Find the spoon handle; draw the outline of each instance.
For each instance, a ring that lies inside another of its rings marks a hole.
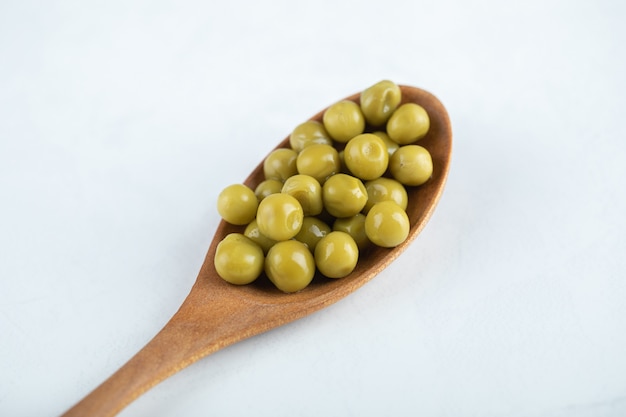
[[[133,400],[165,378],[183,368],[187,351],[181,348],[184,340],[178,337],[180,331],[169,325],[161,330],[149,343],[117,371],[63,415],[63,417],[85,416],[100,417],[114,416]]]
[[[241,317],[263,317],[267,318],[267,314],[259,314],[260,305],[243,301],[235,304],[229,301],[228,290],[206,284],[208,280],[199,278],[180,308],[159,333],[143,348],[116,372],[65,413],[61,417],[110,417],[116,415],[126,406],[142,394],[163,380],[203,357],[222,348],[268,329],[259,326],[252,320],[241,320]]]

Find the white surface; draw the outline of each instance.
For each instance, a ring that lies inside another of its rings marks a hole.
[[[169,379],[126,408],[122,416],[530,416],[626,416],[626,194],[626,123],[625,3],[620,1],[429,2],[411,1],[357,2],[318,1],[305,6],[295,2],[90,2],[9,0],[0,5],[0,416],[58,416],[131,357],[171,316],[191,287],[218,220],[214,202],[223,185],[240,181],[289,130],[328,104],[384,78],[425,88],[439,97],[450,111],[455,138],[453,165],[445,194],[431,222],[410,249],[384,273],[347,299],[315,315],[218,352]]]

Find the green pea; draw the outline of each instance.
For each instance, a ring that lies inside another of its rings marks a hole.
[[[257,221],[255,219],[246,226],[244,233],[244,235],[257,244],[263,251],[265,255],[269,250],[276,242],[275,240],[269,238],[261,233],[259,229]]]
[[[361,93],[360,100],[361,109],[367,122],[374,126],[380,126],[385,124],[391,115],[401,102],[401,91],[398,85],[389,80],[383,80],[366,89]]]
[[[353,175],[363,180],[370,180],[381,177],[387,169],[389,160],[389,156],[387,147],[381,138],[373,134],[365,133],[356,136],[347,143],[344,152],[345,165]]]
[[[287,240],[275,244],[269,251],[265,260],[265,270],[266,274],[272,283],[280,290],[287,293],[291,293],[299,291],[307,287],[314,277],[315,271],[315,261],[312,254],[305,244],[296,240]]]
[[[316,217],[309,216],[304,218],[300,232],[295,237],[295,239],[307,245],[310,251],[313,252],[319,240],[331,232],[330,226]]]
[[[259,203],[256,220],[261,233],[267,237],[274,240],[279,241],[290,239],[294,237],[300,230],[304,216],[302,207],[297,199],[287,194],[279,193],[268,196]]]
[[[317,245],[314,251],[316,267],[323,275],[329,278],[342,278],[350,274],[356,266],[359,255],[359,251],[356,243],[350,235],[344,232],[338,231],[333,231],[321,239]]]
[[[327,178],[339,172],[341,167],[338,151],[333,146],[322,144],[313,144],[305,148],[298,154],[296,162],[297,172],[301,174],[312,176],[321,184],[325,182]]]
[[[410,229],[410,225],[408,217],[405,211],[393,201],[384,201],[374,205],[369,211],[366,217],[365,224],[365,230],[368,237],[373,243],[379,246],[388,248],[397,246],[407,239]]]
[[[345,100],[334,104],[325,111],[323,117],[323,124],[326,130],[334,140],[341,143],[345,143],[356,135],[363,133],[365,126],[365,119],[359,105],[351,101]]]
[[[382,139],[385,144],[386,145],[389,156],[393,155],[394,152],[399,148],[399,144],[390,139],[387,133],[383,131],[376,131],[372,133]]]
[[[389,169],[393,177],[401,183],[405,185],[414,186],[418,186],[423,184],[429,180],[432,175],[433,169],[433,163],[432,158],[428,150],[421,146],[417,145],[407,145],[399,148],[390,159]]]
[[[217,207],[219,215],[227,222],[236,225],[244,225],[250,222],[255,217],[258,204],[257,198],[253,190],[243,184],[232,184],[222,190],[217,199]]]
[[[298,125],[291,133],[289,140],[291,148],[297,152],[299,152],[307,146],[314,144],[323,144],[332,145],[332,140],[321,122],[310,120]]]
[[[341,231],[349,234],[355,241],[360,251],[362,251],[368,247],[371,243],[365,231],[365,214],[359,213],[354,216],[345,218],[337,218],[333,224],[333,231]]]
[[[340,173],[332,176],[325,182],[322,188],[322,194],[325,209],[334,217],[349,217],[353,216],[361,211],[367,202],[367,192],[364,185],[360,179],[350,175]]]
[[[392,114],[387,123],[387,133],[392,140],[401,145],[405,145],[410,144],[424,137],[427,133],[430,127],[430,120],[428,114],[424,108],[414,103],[406,103],[397,108],[395,112]]]
[[[408,203],[408,195],[406,189],[403,184],[396,180],[388,178],[383,177],[367,182],[365,184],[368,196],[368,200],[363,210],[364,214],[368,212],[374,204],[384,201],[392,201],[399,205],[404,210],[406,210]]]
[[[271,180],[265,180],[258,184],[254,192],[257,197],[258,201],[260,201],[267,196],[273,194],[281,192],[283,185],[282,181],[275,180],[269,179]]]
[[[286,148],[280,148],[271,152],[264,161],[263,166],[265,179],[271,179],[283,182],[288,178],[297,173],[296,162],[298,154],[294,150]]]
[[[282,188],[281,192],[292,196],[298,200],[303,208],[303,212],[305,216],[311,216],[318,215],[323,210],[322,189],[320,184],[316,179],[309,175],[297,174],[287,179]]]
[[[244,285],[253,282],[262,273],[264,266],[264,257],[262,249],[250,239],[239,233],[232,233],[228,235],[217,245],[214,260],[214,265],[219,276],[227,282],[238,285]]]

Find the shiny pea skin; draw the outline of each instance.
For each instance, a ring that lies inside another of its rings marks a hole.
[[[298,174],[287,179],[282,187],[281,192],[292,196],[300,202],[305,216],[312,216],[320,214],[323,208],[322,193],[322,189],[320,183],[313,177],[308,175]]]
[[[407,213],[395,203],[390,201],[384,201],[374,205],[369,211],[366,217],[365,224],[365,230],[368,237],[373,243],[379,246],[388,248],[395,247],[402,243],[407,239],[410,229],[410,225]]]
[[[410,144],[422,138],[427,134],[430,127],[430,120],[428,114],[424,108],[417,104],[413,103],[405,103],[396,109],[387,122],[386,129],[387,133],[392,140],[401,145],[405,145]]]
[[[313,255],[304,243],[294,240],[287,240],[275,244],[269,251],[266,257],[264,267],[266,274],[272,283],[280,290],[286,293],[291,293],[299,291],[307,287],[312,280],[315,274],[315,261]]]
[[[393,177],[401,183],[410,186],[418,186],[423,184],[431,178],[433,171],[433,163],[432,158],[428,150],[421,146],[417,145],[407,145],[399,148],[390,159],[389,169]]]
[[[367,202],[367,192],[364,185],[360,179],[350,175],[341,173],[332,176],[325,182],[322,188],[324,207],[332,216],[340,218],[353,216],[361,211]]]
[[[279,148],[271,152],[266,158],[263,163],[263,168],[265,179],[271,179],[283,182],[288,178],[297,173],[296,160],[298,155],[296,151],[286,148]]]
[[[332,145],[332,140],[321,122],[310,120],[296,126],[290,135],[289,140],[291,148],[297,152],[299,152],[307,146],[314,144],[321,144]]]
[[[385,124],[391,115],[401,102],[401,91],[399,86],[393,82],[388,80],[383,80],[366,89],[361,93],[360,100],[361,109],[367,122],[373,126],[380,126]]]
[[[307,245],[310,251],[313,252],[318,242],[325,236],[332,231],[329,225],[316,217],[309,216],[304,218],[300,232],[295,237],[295,239]]]
[[[365,214],[359,213],[354,216],[345,218],[339,218],[334,221],[333,226],[333,231],[341,231],[349,234],[355,241],[360,251],[362,251],[371,245],[371,243],[365,231]]]
[[[250,222],[255,217],[258,205],[258,200],[253,190],[243,184],[232,184],[223,189],[218,196],[217,203],[218,214],[227,222],[234,225],[244,225]]]
[[[349,141],[344,150],[344,156],[345,164],[349,171],[355,176],[363,180],[370,180],[381,177],[387,169],[389,160],[389,156],[387,147],[381,138],[373,134],[365,133],[356,136]]]
[[[298,174],[308,175],[314,177],[321,185],[325,182],[327,178],[339,172],[341,167],[338,151],[332,146],[323,144],[313,144],[305,148],[297,155],[296,166]]]
[[[344,100],[330,106],[323,114],[323,125],[333,140],[341,143],[345,143],[356,135],[363,133],[365,126],[365,119],[359,105],[354,102],[348,100]]]
[[[261,233],[267,237],[277,241],[281,241],[293,238],[300,230],[304,216],[302,207],[298,200],[288,194],[280,193],[268,196],[259,203],[256,220]]]
[[[249,223],[246,227],[244,231],[244,235],[257,244],[263,251],[265,255],[269,250],[276,242],[276,241],[267,237],[260,232],[256,219]]]
[[[358,246],[352,237],[347,233],[339,231],[333,231],[321,239],[318,243],[314,251],[316,267],[324,276],[331,278],[342,278],[350,274],[356,266],[358,260],[359,254]]]
[[[392,201],[399,205],[404,210],[406,210],[408,203],[408,196],[407,191],[403,184],[396,180],[390,178],[383,177],[367,182],[365,184],[368,196],[368,200],[363,210],[364,214],[368,212],[374,204],[384,201]]]
[[[251,283],[260,275],[264,268],[264,255],[262,249],[255,243],[245,236],[239,233],[232,233],[228,235],[217,245],[214,260],[214,265],[219,276],[227,282],[238,285],[243,285]]]
[[[383,131],[376,131],[372,133],[382,139],[385,144],[386,145],[389,156],[393,155],[394,152],[399,148],[399,144],[390,139],[387,133]]]
[[[258,201],[260,201],[267,196],[273,194],[281,192],[283,185],[282,181],[275,180],[269,179],[271,180],[265,180],[257,185],[254,192],[257,197]]]

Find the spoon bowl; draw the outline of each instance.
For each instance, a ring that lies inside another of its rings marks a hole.
[[[430,151],[433,161],[433,174],[429,181],[418,187],[407,187],[409,197],[407,211],[410,221],[410,231],[407,240],[395,248],[373,247],[361,253],[355,270],[349,276],[339,279],[329,279],[317,274],[309,286],[297,293],[285,294],[274,287],[264,275],[252,284],[244,286],[234,286],[221,279],[216,272],[213,261],[217,245],[228,233],[242,232],[242,227],[220,222],[194,285],[179,309],[159,333],[141,350],[116,372],[63,415],[67,417],[81,416],[102,417],[115,415],[136,398],[161,381],[203,357],[229,345],[308,315],[340,300],[369,281],[401,254],[427,223],[443,191],[450,165],[452,142],[452,132],[447,112],[438,99],[426,91],[411,86],[401,86],[402,103],[413,102],[425,108],[430,117],[431,124],[428,134],[417,142]],[[243,182],[254,189],[264,178],[262,161]],[[324,109],[310,119],[321,122]],[[359,103],[360,93],[345,98]],[[290,147],[287,137],[277,147]]]

